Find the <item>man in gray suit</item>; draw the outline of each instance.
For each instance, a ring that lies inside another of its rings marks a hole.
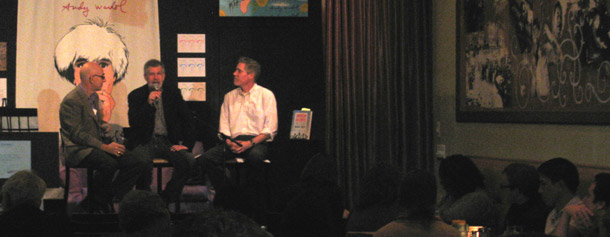
[[[81,205],[94,212],[108,213],[112,211],[112,198],[116,196],[119,199],[133,187],[141,172],[152,165],[141,157],[126,150],[123,145],[113,142],[104,142],[103,135],[109,127],[104,124],[102,111],[99,107],[99,99],[96,91],[100,91],[105,80],[101,66],[94,62],[88,62],[82,66],[80,70],[81,84],[66,95],[61,104],[60,109],[61,136],[66,156],[66,163],[70,166],[81,166],[96,169],[98,173],[93,177],[87,177],[93,181],[94,190],[88,190],[93,195],[88,195]],[[114,174],[119,169],[119,173],[113,181]]]

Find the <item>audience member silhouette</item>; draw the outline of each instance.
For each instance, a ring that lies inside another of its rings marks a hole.
[[[373,232],[395,219],[398,215],[400,210],[397,206],[398,189],[402,176],[400,170],[395,166],[388,164],[377,164],[367,171],[363,179],[363,182],[360,188],[360,193],[357,207],[349,218],[346,229],[348,231],[358,231]]]
[[[118,218],[119,216],[119,225],[125,234],[131,236],[171,236],[170,221],[170,215],[165,203],[159,194],[143,190],[132,190],[124,196],[119,205]]]
[[[39,177],[32,172],[23,170],[15,173],[6,181],[2,187],[2,201],[3,211],[0,217],[0,231],[2,235],[13,236],[67,236],[71,235],[71,230],[69,227],[69,222],[66,216],[55,216],[47,214],[40,209],[42,199],[46,189],[46,183]]]
[[[374,236],[386,237],[397,236],[461,236],[457,229],[439,220],[434,216],[437,191],[436,179],[432,173],[422,170],[415,170],[408,173],[405,177],[400,186],[398,201],[399,208],[403,212],[396,220],[384,226],[375,233]]]
[[[299,182],[285,190],[287,203],[283,212],[282,221],[283,231],[285,236],[343,236],[345,227],[342,220],[344,208],[341,191],[337,183],[337,173],[334,160],[318,153],[312,157],[305,166]]]
[[[590,186],[587,194],[583,199],[583,204],[568,205],[565,207],[557,228],[560,236],[570,236],[574,233],[578,233],[578,236],[610,236],[610,232],[608,232],[610,228],[610,173],[601,173],[596,175],[594,181]],[[574,219],[576,224],[576,229],[569,229],[572,227],[568,224]]]
[[[228,210],[224,210],[220,208],[215,208],[201,213],[195,214],[184,220],[176,227],[173,236],[180,237],[184,237],[215,236],[220,237],[224,236],[239,237],[271,237],[272,235],[263,229],[255,222],[242,213]]]
[[[462,155],[453,155],[443,159],[440,163],[439,172],[440,182],[446,193],[439,205],[438,209],[441,219],[448,223],[454,220],[465,220],[468,225],[484,226],[486,227],[495,226],[497,219],[497,212],[493,202],[486,192],[484,185],[484,177],[471,159]]]
[[[564,207],[568,205],[578,205],[583,204],[581,199],[575,195],[579,182],[579,174],[575,164],[564,158],[555,158],[542,163],[537,170],[540,176],[540,183],[539,192],[546,205],[553,208],[546,219],[545,234],[550,235],[560,235],[561,230],[557,228],[564,211]],[[574,220],[570,224],[570,229],[575,230],[577,226]]]
[[[520,226],[524,232],[537,233],[543,233],[546,221],[550,208],[545,205],[538,192],[539,184],[539,176],[535,167],[527,164],[514,163],[507,166],[503,171],[507,184],[502,185],[502,188],[508,189],[510,206],[504,220],[504,227],[515,226]]]

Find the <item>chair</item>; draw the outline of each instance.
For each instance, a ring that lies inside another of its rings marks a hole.
[[[229,159],[225,161],[225,166],[230,169],[233,170],[233,175],[229,175],[231,179],[234,175],[234,181],[236,184],[240,184],[240,176],[241,178],[240,171],[242,167],[243,169],[243,163],[245,162],[243,158],[238,157],[234,159]],[[268,159],[266,159],[262,162],[264,162],[264,175],[265,183],[267,180],[267,167],[271,165],[271,161]]]
[[[156,168],[157,172],[156,174],[157,182],[157,192],[160,193],[163,189],[162,185],[163,183],[163,175],[162,168],[171,168],[175,167],[171,163],[164,159],[160,158],[154,158],[153,161],[153,168]],[[193,150],[193,154],[196,158],[200,156],[203,151],[202,143],[200,141],[196,141]],[[174,210],[176,214],[180,212],[181,197],[179,196],[177,200],[175,202],[175,206]]]
[[[244,158],[238,157],[234,159],[229,159],[225,161],[225,165],[229,170],[229,178],[233,178],[235,184],[241,185],[241,171],[244,167]],[[262,160],[264,164],[263,169],[263,176],[264,174],[263,183],[265,190],[263,193],[264,206],[263,209],[266,212],[271,205],[270,189],[269,185],[268,174],[268,170],[271,166],[271,162],[269,159]]]
[[[167,168],[172,167],[173,169],[173,164],[172,164],[166,160],[161,158],[154,158],[153,161],[153,166],[157,171],[156,175],[157,181],[157,191],[160,195],[163,189],[162,185],[163,183],[163,175],[162,168]],[[178,198],[175,202],[175,206],[174,211],[177,213],[181,212],[180,211],[180,197],[178,197]]]
[[[66,164],[65,165],[65,182],[64,195],[64,199],[66,210],[67,212],[68,208],[68,200],[70,188],[70,169],[73,168],[83,168],[87,169],[87,187],[88,185],[87,196],[91,195],[93,185],[92,184],[93,171],[95,171],[93,169],[82,166],[70,166]],[[89,205],[89,210],[87,211],[93,211],[91,205]]]

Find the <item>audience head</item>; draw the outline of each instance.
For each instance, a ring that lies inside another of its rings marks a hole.
[[[303,169],[301,176],[301,180],[307,182],[328,183],[337,184],[337,173],[336,166],[333,159],[329,158],[325,154],[318,153],[311,158],[307,163]]]
[[[9,177],[2,187],[2,203],[5,211],[21,205],[27,205],[38,208],[41,205],[42,199],[46,189],[46,183],[37,175],[30,171],[23,170],[17,172]]]
[[[174,236],[222,236],[245,237],[268,237],[272,236],[271,234],[261,228],[257,223],[250,219],[245,215],[238,212],[225,210],[218,208],[214,208],[192,216],[181,222],[179,226],[175,230]]]
[[[447,157],[440,162],[439,173],[440,182],[447,194],[457,199],[468,193],[474,192],[478,188],[484,188],[484,177],[470,158],[459,154]]]
[[[169,226],[170,222],[170,215],[163,200],[157,193],[141,190],[132,190],[124,196],[119,205],[119,210],[118,214],[120,227],[127,233],[154,233],[158,234],[165,233],[169,234],[170,230]]]
[[[430,172],[423,170],[414,170],[406,174],[400,185],[398,201],[400,207],[406,209],[406,219],[414,220],[429,221],[434,219],[435,206],[437,198],[437,189],[435,176]]]
[[[402,175],[399,169],[389,164],[379,163],[368,170],[363,179],[360,192],[359,208],[365,208],[376,204],[387,205],[395,203],[398,193],[398,189]]]
[[[540,176],[540,183],[539,192],[547,205],[555,207],[557,203],[563,196],[568,195],[572,196],[576,193],[579,182],[579,174],[575,165],[565,158],[555,158],[542,163],[537,169]]]
[[[595,176],[594,183],[591,184],[588,191],[588,195],[583,199],[584,204],[590,209],[594,210],[597,209],[610,209],[610,173],[600,173]]]
[[[503,171],[503,173],[506,177],[508,183],[505,187],[510,189],[511,193],[510,200],[511,198],[511,203],[521,204],[529,200],[539,198],[538,187],[539,189],[539,175],[534,166],[530,165],[517,163],[514,163],[507,166]]]

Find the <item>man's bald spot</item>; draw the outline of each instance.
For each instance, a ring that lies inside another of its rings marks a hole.
[[[102,69],[100,65],[94,62],[88,62],[81,66],[80,74],[81,82],[82,83],[88,85],[92,84],[91,83],[89,79],[90,75],[96,74],[95,73],[95,71],[102,71]]]

